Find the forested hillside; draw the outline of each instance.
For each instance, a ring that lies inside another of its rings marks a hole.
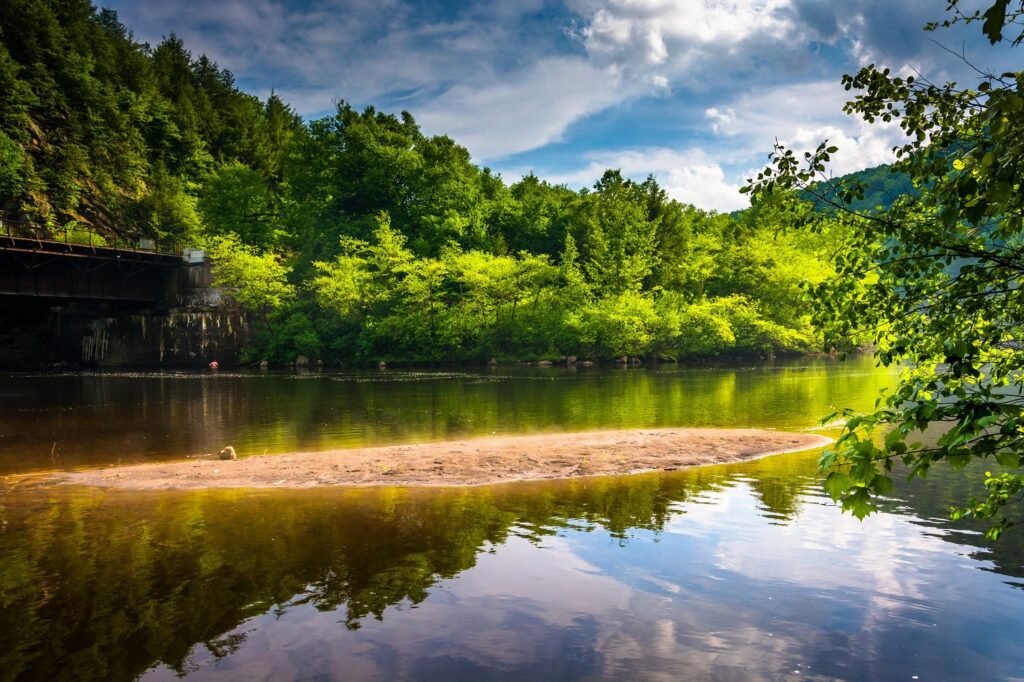
[[[252,313],[260,331],[249,357],[285,361],[299,354],[328,361],[533,359],[566,355],[605,358],[627,355],[671,357],[798,352],[818,349],[801,296],[801,282],[818,282],[829,273],[826,253],[834,235],[789,231],[793,207],[767,201],[733,218],[672,201],[653,178],[637,183],[610,169],[591,189],[577,191],[529,176],[509,185],[492,171],[474,165],[467,150],[446,136],[425,136],[410,113],[396,115],[340,104],[333,116],[306,122],[276,96],[262,101],[235,88],[232,75],[171,36],[156,46],[138,44],[113,12],[95,9],[87,0],[6,0],[0,7],[0,207],[5,215],[57,227],[85,225],[112,234],[125,231],[208,248],[218,261],[218,277]]]
[[[839,177],[828,183],[823,182],[815,184],[810,190],[802,192],[801,196],[814,204],[819,210],[828,211],[835,210],[830,204],[842,203],[846,209],[858,212],[869,212],[889,209],[898,198],[904,195],[917,193],[909,176],[887,164],[883,164]],[[839,201],[838,193],[845,189],[857,189],[863,196],[852,198],[848,201]]]

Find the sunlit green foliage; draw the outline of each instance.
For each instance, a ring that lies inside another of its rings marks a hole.
[[[975,458],[993,459],[1008,471],[987,476],[988,498],[954,511],[954,515],[994,519],[988,535],[995,538],[1009,523],[1001,514],[1002,506],[1020,499],[1024,484],[1020,469],[1024,455],[1024,401],[1022,329],[1024,306],[1022,291],[1024,220],[1024,116],[1024,72],[990,73],[979,71],[977,86],[938,85],[916,77],[902,77],[871,65],[843,79],[847,89],[858,93],[845,109],[870,123],[898,121],[907,139],[897,148],[895,170],[906,174],[920,192],[903,196],[885,211],[862,213],[850,208],[865,192],[857,183],[829,181],[825,175],[830,156],[837,150],[826,142],[800,160],[790,149],[776,148],[773,165],[750,184],[757,198],[769,198],[781,190],[809,192],[838,209],[829,216],[803,216],[811,226],[839,221],[849,226],[833,258],[838,276],[809,286],[818,304],[815,317],[830,346],[872,345],[880,364],[902,366],[901,383],[868,414],[847,413],[846,429],[836,448],[826,453],[821,464],[833,470],[826,483],[829,493],[859,517],[870,513],[893,486],[890,474],[895,459],[904,462],[912,476],[925,476],[933,465],[942,461],[959,470]],[[949,23],[978,21],[992,43],[1000,42],[1005,24],[1021,22],[1024,3],[1001,0],[982,13],[966,14],[952,0]],[[931,428],[941,431],[933,445],[918,444],[912,434]]]
[[[254,248],[241,244],[236,236],[231,235],[212,239],[210,246],[210,255],[217,263],[214,284],[230,287],[232,297],[244,306],[265,315],[270,312],[280,310],[294,295],[294,287],[287,282],[287,269],[273,253],[260,254]]]
[[[547,183],[531,175],[509,185],[496,174],[473,163],[468,150],[446,136],[426,136],[408,112],[395,115],[340,103],[333,114],[305,123],[274,94],[264,102],[236,89],[232,75],[203,56],[194,56],[173,33],[156,46],[137,44],[113,12],[95,10],[87,0],[12,0],[0,6],[0,212],[43,224],[156,237],[161,245],[209,246],[217,266],[217,282],[234,289],[234,300],[253,311],[257,328],[249,356],[289,362],[299,354],[326,361],[531,359],[701,356],[801,352],[815,344],[797,283],[826,277],[828,234],[813,238],[786,230],[789,212],[767,204],[737,217],[710,213],[672,200],[653,178],[637,182],[612,169],[583,192]]]

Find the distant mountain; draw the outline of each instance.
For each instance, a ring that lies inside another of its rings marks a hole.
[[[888,164],[884,164],[836,178],[835,186],[847,186],[853,183],[861,183],[864,187],[864,198],[850,203],[851,209],[861,212],[889,209],[898,197],[907,194],[915,194],[919,191],[914,188],[907,174],[895,171]],[[814,201],[815,197],[809,193],[805,193],[805,198]],[[833,210],[827,204],[822,203],[822,210]],[[834,190],[829,190],[828,194],[834,194]],[[818,187],[822,187],[825,183],[819,183]]]

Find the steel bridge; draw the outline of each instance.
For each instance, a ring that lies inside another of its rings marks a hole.
[[[53,302],[119,302],[131,305],[160,305],[168,303],[175,289],[183,261],[176,244],[161,243],[154,239],[140,236],[110,236],[82,227],[53,228],[0,218],[0,300],[23,299],[47,299]]]

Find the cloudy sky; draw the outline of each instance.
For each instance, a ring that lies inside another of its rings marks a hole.
[[[708,209],[732,210],[745,204],[737,190],[751,170],[763,165],[774,139],[805,148],[827,137],[840,147],[834,171],[841,173],[886,162],[899,129],[864,126],[841,113],[847,94],[839,84],[840,76],[870,61],[939,80],[977,80],[948,49],[998,69],[1007,52],[987,47],[975,26],[926,34],[923,23],[943,16],[947,0],[506,0],[447,2],[413,2],[399,0],[106,0],[140,41],[155,42],[175,31],[196,54],[204,53],[235,73],[239,86],[263,97],[273,89],[308,119],[329,113],[338,99],[395,112],[410,110],[427,133],[447,133],[470,149],[476,161],[499,171],[509,182],[528,172],[576,187],[588,186],[609,166],[639,179],[652,172],[674,197]]]

